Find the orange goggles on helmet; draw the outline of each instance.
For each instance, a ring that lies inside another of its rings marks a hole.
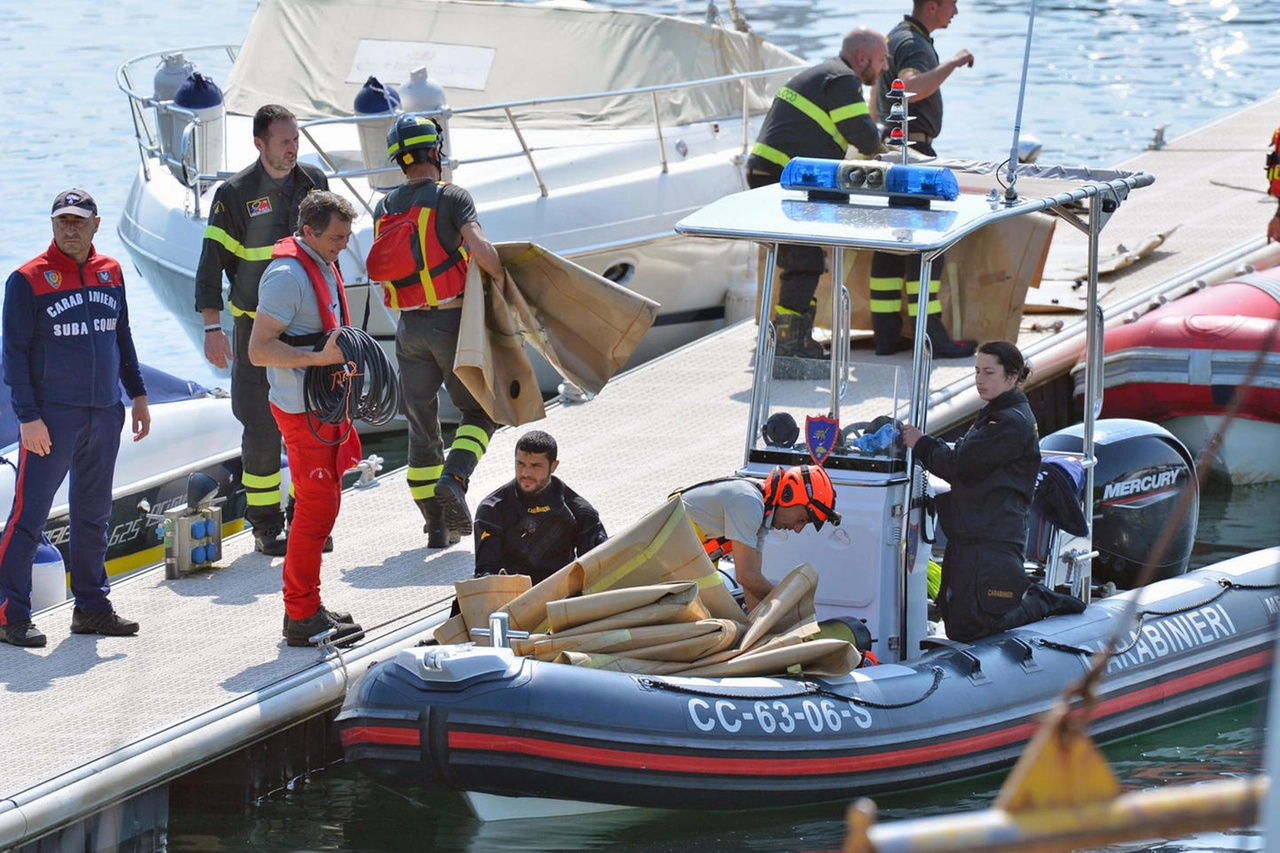
[[[769,508],[793,506],[804,506],[810,521],[818,531],[827,521],[838,527],[842,519],[835,509],[835,490],[826,470],[818,466],[802,465],[785,469],[775,468],[765,480],[765,499]]]

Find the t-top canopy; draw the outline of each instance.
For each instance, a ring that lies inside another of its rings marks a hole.
[[[412,70],[425,65],[430,79],[443,86],[451,108],[637,88],[804,64],[801,59],[752,35],[667,16],[573,5],[472,2],[464,0],[262,0],[227,83],[226,107],[235,114],[252,115],[263,103],[281,103],[303,119],[353,115],[354,97],[370,75],[393,87],[408,81]],[[615,126],[653,123],[653,99],[633,96],[524,107],[513,110],[523,126]],[[741,83],[658,93],[663,123],[680,124],[741,114]],[[765,110],[786,73],[752,81],[749,99],[753,111]],[[506,121],[500,113],[454,117],[461,122]]]
[[[746,239],[772,243],[803,244],[899,253],[930,252],[945,249],[984,225],[1007,218],[1081,202],[1093,195],[1108,194],[1123,202],[1130,189],[1150,184],[1155,179],[1147,173],[1027,166],[1018,167],[1018,200],[1006,204],[996,168],[990,164],[938,160],[927,165],[951,167],[959,181],[961,194],[955,201],[932,201],[928,208],[889,205],[889,198],[857,194],[845,200],[811,200],[806,192],[773,185],[725,197],[682,219],[675,227],[678,233],[694,236]]]

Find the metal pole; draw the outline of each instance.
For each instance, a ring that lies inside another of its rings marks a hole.
[[[1018,163],[1018,146],[1029,63],[1029,58],[1036,8],[1036,0],[1032,0],[1024,48],[1024,55],[1016,114],[1011,149],[1005,197],[1007,202],[1017,200],[1017,193],[1015,188],[1016,176],[1016,170]]]

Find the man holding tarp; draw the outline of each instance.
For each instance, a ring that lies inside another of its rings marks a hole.
[[[408,180],[378,202],[375,212],[375,238],[366,263],[370,278],[382,283],[385,305],[400,312],[395,340],[403,403],[409,426],[407,479],[412,497],[422,513],[430,549],[447,547],[472,532],[472,520],[466,501],[467,484],[497,426],[467,388],[454,374],[464,290],[472,257],[489,277],[501,279],[504,271],[497,252],[481,230],[473,200],[464,188],[441,181],[442,132],[433,119],[407,114],[398,119],[387,136],[388,156],[399,165]],[[443,384],[462,418],[446,456],[439,421],[438,393]]]

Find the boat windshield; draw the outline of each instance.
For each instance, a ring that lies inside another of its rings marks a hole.
[[[904,470],[905,448],[893,439],[897,426],[907,418],[910,399],[906,365],[875,363],[848,363],[837,367],[837,410],[833,411],[831,361],[778,357],[764,393],[759,420],[761,426],[754,436],[749,449],[749,461],[777,465],[811,464],[816,461],[831,469],[890,473]]]

